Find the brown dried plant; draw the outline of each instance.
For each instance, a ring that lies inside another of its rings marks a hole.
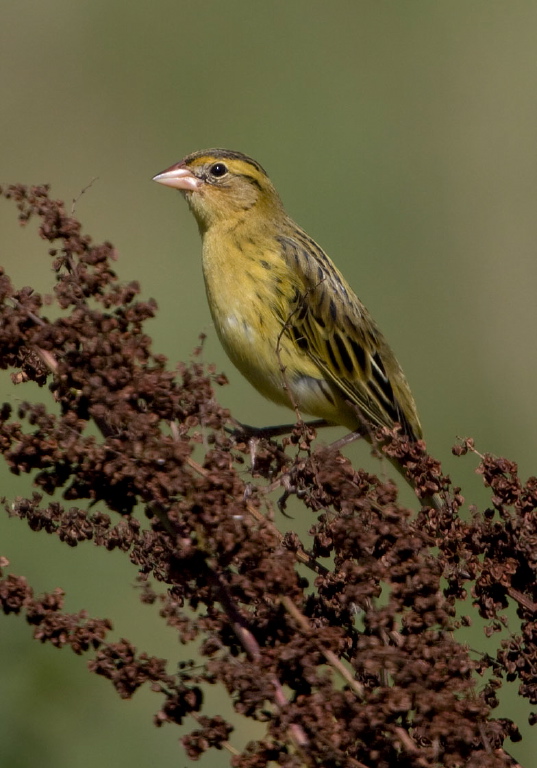
[[[0,605],[4,612],[25,615],[36,639],[90,655],[89,670],[109,679],[121,697],[128,698],[145,683],[161,697],[154,724],[194,722],[194,730],[181,741],[191,759],[213,748],[228,749],[235,768],[260,768],[267,765],[372,768],[497,767],[515,764],[502,747],[505,738],[519,738],[515,724],[491,716],[504,680],[519,680],[521,696],[537,701],[537,579],[537,478],[522,484],[513,461],[481,455],[479,470],[492,493],[490,506],[466,519],[459,514],[464,499],[423,447],[386,430],[379,435],[381,450],[404,466],[420,498],[439,491],[447,501],[441,511],[424,507],[417,513],[399,506],[396,486],[358,469],[333,449],[313,446],[314,433],[300,422],[288,439],[259,442],[251,469],[248,445],[227,430],[231,417],[216,401],[213,389],[226,381],[197,357],[172,371],[164,357],[153,352],[143,324],[156,313],[156,303],[140,301],[138,283],[121,283],[111,266],[116,255],[110,242],[96,246],[44,187],[19,186],[0,191],[18,206],[20,222],[39,217],[39,235],[49,243],[55,277],[56,320],[47,318],[44,297],[30,288],[16,288],[0,268],[0,361],[16,383],[35,382],[51,389],[55,407],[24,401],[15,414],[7,403],[0,410],[0,451],[13,474],[31,474],[37,490],[31,497],[5,501],[7,512],[73,547],[85,540],[125,554],[138,567],[142,601],[160,603],[160,617],[176,630],[182,643],[197,642],[202,665],[150,657],[125,640],[111,641],[111,621],[64,613],[62,589],[37,598],[25,578],[9,572],[7,557],[1,558]],[[233,726],[214,710],[210,686],[223,683],[236,712],[264,724],[265,735],[239,752],[233,745]],[[280,489],[282,507],[291,496],[311,520],[310,540],[280,534],[268,491]],[[462,613],[463,602],[470,599],[487,623],[482,647],[475,653],[457,641],[456,629],[470,621]],[[519,622],[496,651],[488,648],[489,637],[507,624],[502,612],[514,601]],[[454,449],[460,454],[475,450],[469,439]]]

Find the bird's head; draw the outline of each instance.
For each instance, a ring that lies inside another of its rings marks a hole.
[[[254,160],[239,152],[222,149],[210,149],[198,151],[187,156],[181,161],[155,176],[153,180],[181,191],[186,198],[197,220],[201,230],[205,231],[215,223],[228,222],[232,224],[254,210],[269,220],[283,211],[280,198],[262,166]]]

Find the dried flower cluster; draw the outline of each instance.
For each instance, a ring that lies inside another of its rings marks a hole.
[[[125,553],[139,568],[143,601],[160,603],[160,614],[185,643],[196,639],[205,665],[177,664],[148,656],[127,642],[108,641],[111,622],[63,612],[62,590],[37,598],[25,578],[9,573],[7,558],[1,558],[0,606],[4,612],[24,614],[39,641],[70,646],[78,654],[91,652],[90,670],[109,679],[123,699],[147,682],[162,697],[155,724],[194,722],[196,727],[182,742],[192,759],[212,748],[228,749],[235,768],[260,768],[267,765],[371,768],[498,767],[514,764],[502,747],[505,738],[517,739],[515,724],[491,717],[503,679],[520,681],[520,695],[537,702],[537,514],[537,478],[522,484],[512,461],[480,456],[480,473],[492,492],[491,507],[467,520],[458,513],[464,500],[421,445],[384,430],[379,436],[380,449],[404,466],[421,498],[438,491],[447,499],[441,511],[424,507],[417,515],[399,506],[395,486],[355,468],[336,451],[311,445],[315,434],[300,423],[287,439],[259,442],[252,470],[247,442],[225,430],[230,415],[215,400],[214,387],[226,382],[197,358],[172,373],[163,357],[153,353],[143,323],[155,314],[156,304],[139,300],[137,283],[121,284],[111,266],[116,254],[109,242],[96,246],[44,187],[14,186],[1,193],[18,205],[21,222],[39,216],[41,237],[50,242],[55,276],[54,299],[61,311],[55,321],[45,317],[43,297],[29,288],[17,289],[0,269],[0,365],[13,371],[13,381],[47,384],[54,395],[56,410],[25,401],[15,414],[8,404],[0,409],[0,452],[14,474],[32,473],[38,490],[32,497],[6,502],[6,511],[73,546],[84,540]],[[487,622],[487,636],[505,626],[502,614],[510,600],[516,602],[520,623],[497,652],[473,654],[456,640],[456,628],[468,622],[460,606],[469,596]],[[209,685],[223,683],[237,712],[265,724],[265,736],[239,753],[233,745],[233,726],[212,709]],[[291,495],[313,520],[308,550],[295,534],[282,536],[273,522],[280,513],[271,509],[269,490],[280,489],[282,508]],[[88,510],[44,498],[59,490],[70,504],[93,502]],[[141,503],[147,515],[142,523],[132,512]],[[165,594],[154,591],[150,580],[167,585]],[[457,452],[476,451],[469,440]]]

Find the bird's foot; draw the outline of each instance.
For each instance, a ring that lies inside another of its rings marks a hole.
[[[234,428],[226,428],[226,430],[236,441],[240,440],[247,441],[253,438],[262,439],[268,439],[291,433],[297,424],[287,424],[264,427],[257,427],[245,424],[233,419]],[[305,426],[316,429],[331,425],[325,419],[320,419],[307,422],[305,422]]]

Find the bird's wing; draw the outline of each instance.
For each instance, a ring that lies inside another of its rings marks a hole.
[[[401,368],[390,348],[366,309],[320,247],[301,230],[296,236],[279,238],[285,257],[295,274],[299,272],[302,285],[295,293],[289,318],[283,318],[286,330],[298,347],[310,357],[347,401],[356,406],[357,410],[373,427],[382,426],[392,427],[398,421],[406,435],[414,439],[421,437],[421,427],[412,395]]]

